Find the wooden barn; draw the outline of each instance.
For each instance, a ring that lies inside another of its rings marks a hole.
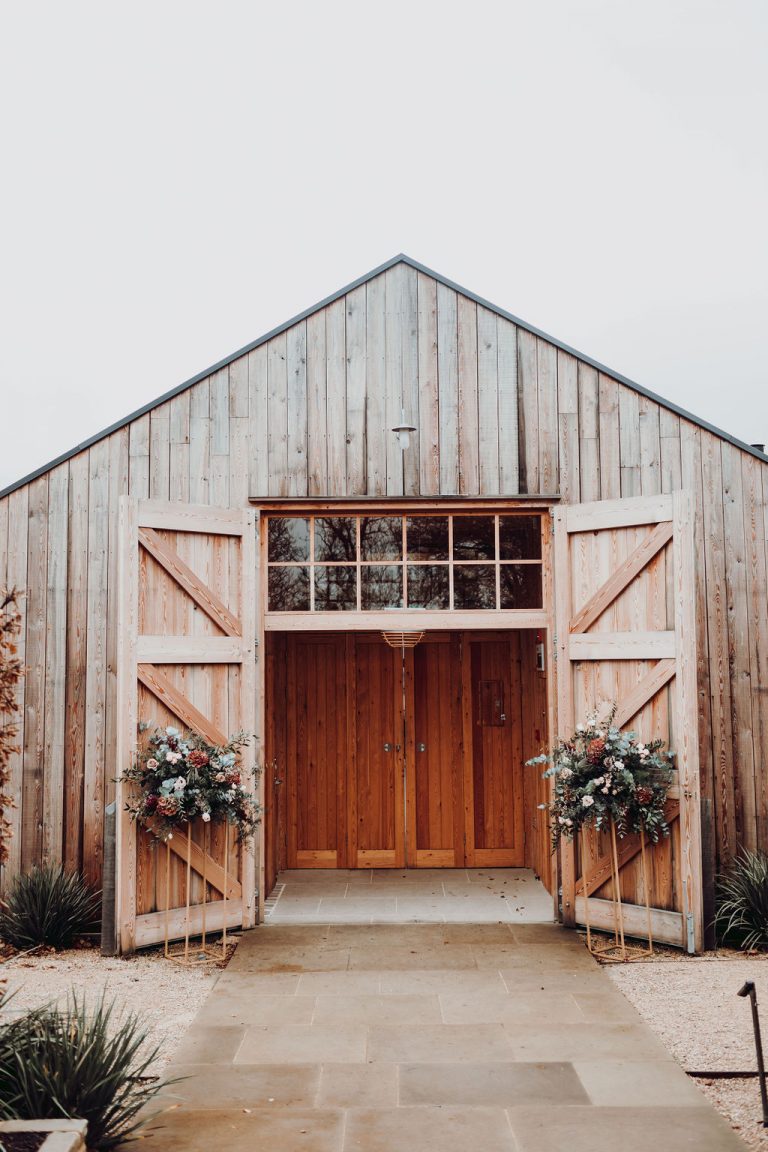
[[[162,939],[168,900],[175,933],[188,892],[198,913],[205,867],[208,925],[258,923],[278,871],[285,868],[529,867],[546,883],[564,923],[609,921],[611,892],[603,846],[593,842],[586,884],[572,849],[551,855],[540,768],[525,763],[592,709],[616,704],[620,723],[671,743],[678,775],[668,803],[673,834],[654,848],[646,890],[635,837],[621,841],[621,882],[627,928],[642,930],[648,893],[656,937],[693,951],[706,946],[717,869],[741,846],[768,848],[768,457],[401,255],[0,493],[0,584],[24,589],[22,748],[13,761],[14,834],[3,881],[41,861],[63,861],[104,887],[104,943],[127,951]],[[251,755],[265,814],[252,851],[242,851],[216,831],[209,842],[173,843],[170,895],[155,841],[126,818],[116,779],[132,757],[139,721],[182,724],[219,743],[241,728],[257,734]],[[225,847],[238,865],[222,869]]]

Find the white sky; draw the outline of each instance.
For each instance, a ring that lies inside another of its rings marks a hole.
[[[768,7],[763,0],[542,0],[357,3],[101,2],[0,0],[0,487],[8,484],[401,251],[744,440],[768,441]]]

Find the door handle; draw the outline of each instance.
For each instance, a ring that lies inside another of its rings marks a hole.
[[[283,784],[283,780],[281,779],[276,778],[272,781],[274,786],[278,786]]]
[[[383,750],[388,753],[392,751],[393,750],[393,746],[390,742],[385,742],[383,746]]]
[[[416,747],[418,752],[422,752],[422,753],[426,751],[426,745],[423,743],[418,743]]]

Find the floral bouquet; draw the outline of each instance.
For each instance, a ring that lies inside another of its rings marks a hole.
[[[559,741],[553,752],[531,759],[528,764],[550,763],[543,776],[555,778],[551,804],[541,806],[550,810],[553,851],[563,836],[570,841],[582,827],[601,828],[613,819],[618,837],[622,837],[631,832],[645,832],[653,842],[670,833],[665,813],[667,792],[672,779],[671,753],[663,750],[664,742],[660,740],[643,743],[631,732],[624,732],[613,726],[615,705],[607,718],[599,724],[596,713],[590,714],[585,723],[576,725],[576,731],[570,739]]]
[[[132,818],[148,828],[163,841],[170,839],[176,829],[199,816],[203,822],[222,820],[237,827],[239,841],[250,835],[259,821],[260,810],[255,797],[243,782],[238,760],[240,750],[250,742],[246,733],[239,733],[224,747],[212,745],[196,734],[185,735],[173,726],[156,729],[134,763],[124,774],[123,779],[136,785],[135,796],[125,805]]]

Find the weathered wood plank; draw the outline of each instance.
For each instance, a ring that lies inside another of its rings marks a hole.
[[[416,269],[404,265],[403,293],[402,377],[402,388],[403,406],[410,422],[417,430],[411,437],[410,448],[403,454],[403,490],[406,495],[418,495],[420,470],[420,410],[418,328],[418,294]]]
[[[125,808],[129,791],[122,774],[131,764],[136,754],[138,715],[138,696],[136,670],[136,645],[139,623],[139,558],[137,501],[124,495],[118,502],[118,525],[117,666],[116,670],[117,694],[121,707],[116,729],[115,768],[117,778],[116,795],[116,856],[115,860],[116,890],[115,922],[118,947],[123,951],[130,951],[135,945],[135,927],[137,904],[137,828]]]
[[[197,504],[210,504],[211,445],[210,440],[210,380],[206,378],[190,388],[190,471],[189,500]],[[130,494],[145,497],[145,492],[136,490],[131,481]]]
[[[662,491],[660,428],[660,410],[658,405],[647,397],[639,396],[638,403],[640,454],[640,488],[642,495],[654,495]]]
[[[611,500],[619,497],[623,494],[621,483],[621,460],[620,445],[618,384],[612,378],[600,373],[598,377],[599,409],[599,453],[600,475],[600,499]]]
[[[209,505],[182,504],[176,505],[159,501],[145,501],[139,500],[139,523],[141,527],[170,531],[206,534],[240,536],[242,529],[240,522],[240,509],[213,508]]]
[[[557,402],[559,469],[559,489],[562,499],[568,503],[577,503],[580,497],[579,406],[578,363],[575,358],[560,350],[557,354]]]
[[[642,494],[641,479],[640,420],[639,393],[620,385],[618,390],[620,474],[621,497],[638,496]]]
[[[725,552],[725,580],[727,592],[728,658],[731,686],[731,711],[733,731],[733,770],[735,785],[736,838],[743,847],[755,850],[757,841],[754,749],[752,739],[753,722],[749,651],[749,628],[743,503],[744,499],[741,471],[741,452],[730,443],[721,441],[724,528],[727,545]]]
[[[600,443],[598,374],[596,369],[579,361],[577,370],[579,397],[579,449],[580,497],[582,501],[592,501],[599,500],[601,495],[600,474]]]
[[[287,382],[287,333],[281,333],[270,341],[267,347],[268,444],[269,473],[268,478],[268,490],[270,495],[287,495],[288,447]]]
[[[48,530],[48,473],[30,483],[27,534],[27,570],[24,719],[23,746],[23,782],[21,792],[21,866],[25,871],[42,862],[45,723],[45,690]]]
[[[661,407],[659,411],[661,492],[672,492],[682,487],[681,462],[681,424],[679,416]]]
[[[701,439],[701,466],[703,501],[703,551],[706,570],[707,594],[704,606],[709,649],[709,679],[715,811],[719,858],[725,862],[735,853],[737,846],[734,784],[731,766],[733,739],[729,658],[727,595],[725,571],[725,544],[723,510],[723,483],[721,461],[721,441],[711,433],[703,432]]]
[[[308,415],[307,392],[307,366],[306,323],[300,322],[287,332],[287,489],[288,495],[303,496],[307,494],[308,473],[307,460],[307,423]]]
[[[386,359],[385,355],[386,335],[386,285],[383,277],[378,277],[366,284],[366,430],[365,434],[366,456],[366,477],[367,495],[380,496],[386,494],[387,454],[387,442],[385,398]]]
[[[500,492],[499,477],[499,380],[497,315],[493,312],[478,305],[477,314],[477,351],[478,427],[479,493],[490,494]]]
[[[69,466],[68,462],[51,471],[49,477],[47,541],[48,545],[47,566],[45,662],[44,745],[42,760],[44,767],[43,798],[42,859],[44,863],[58,863],[62,860],[63,842],[65,783],[64,754],[66,711],[66,638]]]
[[[117,690],[117,637],[119,533],[119,499],[128,494],[129,480],[129,435],[127,427],[112,434],[109,438],[109,503],[108,536],[106,677],[105,732],[105,745],[108,757],[112,755],[117,743],[117,730],[121,703]],[[107,768],[104,785],[104,801],[109,805],[115,798],[115,773]]]
[[[539,440],[539,491],[548,494],[556,494],[559,490],[558,451],[558,396],[557,373],[557,349],[547,341],[537,338],[538,416]]]
[[[364,495],[366,491],[366,462],[367,456],[366,433],[366,324],[366,286],[362,285],[346,295],[346,348],[347,370],[346,405],[346,492],[350,495]]]
[[[170,402],[169,431],[169,499],[175,501],[189,501],[190,467],[190,390],[188,389],[173,398]]]
[[[619,700],[614,718],[614,724],[620,728],[628,724],[663,687],[676,675],[676,662],[674,658],[660,660],[651,669],[637,684],[633,691]]]
[[[517,341],[518,349],[518,425],[519,447],[519,479],[521,492],[536,493],[540,492],[539,461],[539,430],[538,379],[536,337],[525,329],[519,329]]]
[[[477,304],[460,293],[457,306],[458,349],[459,493],[470,494],[479,492],[478,425],[478,354],[477,331]]]
[[[201,636],[174,636],[143,634],[137,640],[137,658],[139,662],[151,664],[204,664],[239,663],[242,659],[242,643],[239,635],[205,637]]]
[[[404,491],[404,465],[403,454],[397,437],[390,430],[401,423],[405,407],[405,398],[403,390],[403,360],[405,293],[404,269],[402,265],[397,265],[385,272],[385,375],[384,382],[385,390],[384,411],[385,415],[386,491],[388,495],[402,495]],[[408,423],[414,423],[409,413],[405,413]]]
[[[170,499],[170,404],[165,404],[155,408],[149,413],[150,425],[149,494],[150,498]]]
[[[764,484],[768,469],[753,457],[742,453],[742,483],[744,498],[746,581],[749,636],[750,680],[752,693],[753,739],[755,772],[757,844],[765,844],[768,833],[768,795],[764,751],[768,746],[768,582],[766,571],[766,541],[765,516],[766,496]]]
[[[440,469],[440,491],[442,495],[459,494],[458,360],[457,294],[438,282],[437,290],[438,370]]]
[[[347,465],[346,460],[346,311],[345,298],[336,301],[325,309],[326,337],[326,383],[328,486],[328,495],[345,495]]]
[[[646,631],[571,634],[568,645],[571,660],[647,660],[675,658],[675,634],[671,631],[654,632]]]
[[[518,364],[517,329],[514,324],[502,317],[497,317],[498,373],[499,468],[499,493],[509,495],[519,493],[519,441],[518,418]]]
[[[67,592],[67,617],[65,765],[64,862],[69,869],[76,870],[82,866],[82,842],[85,739],[85,696],[87,656],[88,521],[89,475],[88,452],[82,452],[70,460],[69,477]]]
[[[268,426],[268,384],[267,345],[262,345],[248,354],[249,422],[249,495],[256,498],[268,495],[269,491]]]
[[[419,490],[421,495],[437,495],[440,490],[439,403],[437,322],[437,282],[418,272],[417,283],[418,315],[418,356],[419,418],[418,424],[420,473]]]
[[[129,479],[131,493],[141,498],[148,498],[150,494],[150,440],[151,420],[150,413],[146,414],[130,423],[129,428]]]
[[[695,587],[695,561],[693,527],[693,504],[690,492],[681,491],[674,495],[675,629],[677,656],[676,691],[678,714],[676,728],[675,766],[678,772],[681,799],[680,820],[680,875],[684,899],[683,913],[693,916],[693,950],[700,952],[703,946],[703,912],[701,852],[698,718],[696,651],[696,602],[690,591]]]
[[[98,883],[100,879],[103,853],[103,829],[107,757],[105,748],[106,722],[108,564],[109,490],[109,443],[104,439],[89,449],[88,548],[87,669],[85,709],[85,754],[83,826],[83,870],[90,883]]]

